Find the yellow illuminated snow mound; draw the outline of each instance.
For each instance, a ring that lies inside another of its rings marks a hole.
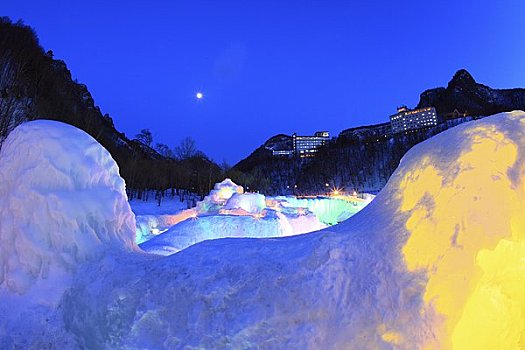
[[[525,113],[516,111],[508,114],[504,120],[502,116],[487,118],[470,127],[465,125],[417,146],[403,160],[400,168],[388,185],[389,194],[399,200],[401,214],[406,216],[405,226],[407,238],[402,247],[403,257],[409,272],[425,271],[427,277],[424,287],[424,307],[420,312],[434,315],[433,332],[436,340],[428,340],[428,348],[481,349],[525,349]],[[447,136],[447,148],[434,146],[443,142]]]

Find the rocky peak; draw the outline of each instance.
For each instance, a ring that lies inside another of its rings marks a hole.
[[[475,86],[476,82],[472,76],[468,71],[464,69],[459,69],[454,75],[452,79],[448,84],[448,88],[451,88],[457,86]]]
[[[525,110],[525,89],[493,89],[482,84],[477,83],[469,72],[465,69],[461,69],[456,72],[448,84],[447,88],[438,88],[427,90],[421,94],[419,103],[417,108],[434,106],[439,116],[444,116],[452,113],[456,110],[462,113],[466,113],[471,116],[483,116],[515,110]]]

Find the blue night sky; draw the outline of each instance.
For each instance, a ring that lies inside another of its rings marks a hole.
[[[156,141],[173,146],[186,136],[194,137],[199,148],[219,163],[224,159],[234,163],[243,158],[275,133],[310,134],[317,130],[328,130],[335,136],[345,128],[387,121],[398,105],[416,106],[421,91],[431,87],[445,86],[457,69],[466,67],[477,81],[496,88],[525,87],[525,1],[305,1],[129,1],[39,1],[1,0],[0,15],[22,20],[35,29],[44,48],[53,50],[55,57],[66,61],[74,77],[86,84],[102,111],[111,115],[117,128],[132,138],[141,128],[150,128]],[[195,94],[202,90],[204,98],[197,101]]]

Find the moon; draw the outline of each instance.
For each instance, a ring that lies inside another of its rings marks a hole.
[[[198,99],[202,99],[203,98],[203,94],[201,92],[197,92],[196,94],[196,98]]]

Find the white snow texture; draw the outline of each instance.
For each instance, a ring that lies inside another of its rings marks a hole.
[[[37,279],[48,278],[51,270],[70,271],[79,263],[97,257],[104,251],[112,249],[125,250],[136,250],[134,241],[135,221],[127,200],[124,181],[119,175],[118,168],[111,156],[96,140],[77,128],[58,122],[41,120],[22,124],[10,134],[3,146],[0,155],[0,242],[0,285],[16,293],[24,293]]]
[[[107,161],[108,153],[86,151],[95,148],[82,132],[47,122],[30,123],[13,132],[0,155],[2,174],[2,203],[2,259],[5,273],[1,286],[23,293],[28,283],[9,283],[18,280],[16,268],[32,276],[44,275],[18,247],[21,243],[47,261],[77,260],[104,245],[121,245],[121,252],[108,251],[102,260],[84,262],[55,308],[44,308],[41,301],[28,300],[23,318],[4,308],[0,325],[0,348],[37,347],[46,340],[47,347],[63,348],[65,340],[70,347],[97,349],[131,348],[136,349],[386,349],[461,348],[463,337],[481,348],[519,349],[524,331],[522,289],[509,277],[524,270],[512,267],[490,270],[489,262],[501,264],[525,260],[522,229],[525,222],[525,112],[510,112],[457,126],[416,146],[408,152],[382,192],[367,207],[343,223],[306,235],[268,239],[224,239],[202,242],[167,258],[132,252],[133,242],[126,232],[133,227],[128,206],[116,199],[124,199],[122,180],[116,180],[114,165],[93,169]],[[485,259],[498,252],[503,243],[509,258]],[[470,312],[486,301],[482,315]],[[62,171],[54,171],[55,166],[46,165],[56,158]],[[0,294],[0,306],[9,301],[9,294]],[[34,331],[35,326],[44,315],[47,323]],[[56,234],[65,245],[49,242]],[[22,141],[38,144],[28,149]],[[54,131],[61,135],[56,141],[52,136]],[[32,156],[31,152],[42,152],[44,156]],[[13,265],[12,259],[26,257]],[[101,186],[85,186],[96,182]],[[508,317],[518,315],[515,322]]]

